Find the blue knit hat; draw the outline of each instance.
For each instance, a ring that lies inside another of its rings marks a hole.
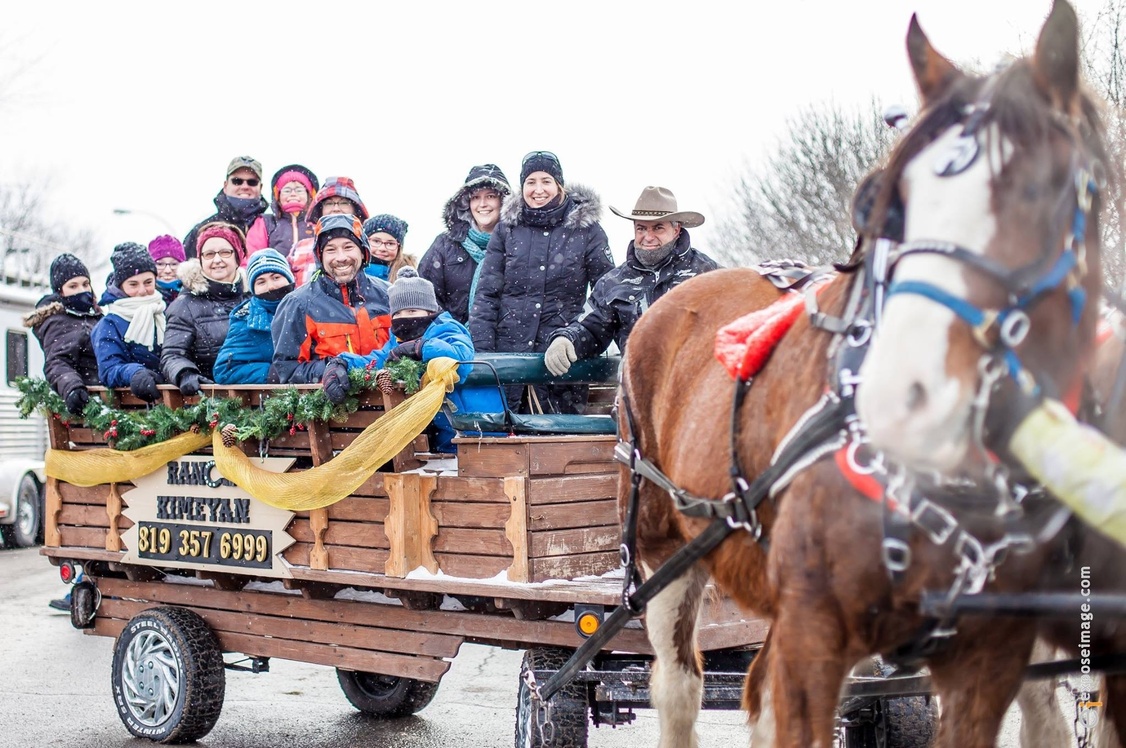
[[[287,278],[290,283],[294,282],[294,276],[285,258],[278,252],[271,248],[265,248],[255,252],[250,256],[247,266],[247,273],[250,287],[253,291],[254,284],[257,278],[266,273],[277,273]]]
[[[368,237],[377,232],[384,232],[394,237],[399,244],[403,245],[408,228],[407,222],[391,214],[379,214],[371,217],[363,223],[363,234]]]

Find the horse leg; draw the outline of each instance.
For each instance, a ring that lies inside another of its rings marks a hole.
[[[755,748],[769,748],[773,746],[776,729],[769,683],[769,658],[771,635],[769,631],[762,647],[753,659],[745,680],[742,701],[743,709],[748,713],[748,723],[752,727],[751,744]]]
[[[696,632],[700,607],[709,575],[705,569],[697,565],[675,580],[653,598],[646,608],[645,628],[655,656],[650,679],[650,693],[652,705],[658,712],[660,731],[659,748],[698,748],[695,726],[703,695],[703,676],[702,659],[696,644]]]
[[[965,648],[956,645],[941,657],[932,658],[929,663],[933,683],[941,705],[939,731],[936,745],[940,748],[992,748],[995,744],[1005,712],[1019,690],[1035,634],[1031,627],[997,625],[992,627],[970,627],[959,632],[959,640],[965,643]]]
[[[1073,736],[1066,723],[1056,697],[1056,679],[1042,679],[1023,682],[1017,694],[1016,700],[1021,712],[1021,748],[1065,748],[1073,743]],[[1056,649],[1038,637],[1032,651],[1030,662],[1040,662],[1056,659]]]
[[[821,609],[811,606],[783,606],[771,628],[772,644],[768,665],[771,674],[770,685],[777,730],[776,739],[778,748],[831,748],[834,744],[834,716],[838,703],[841,685],[851,664],[844,656],[842,642],[845,637],[831,608]]]

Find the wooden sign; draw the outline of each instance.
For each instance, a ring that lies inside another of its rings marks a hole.
[[[135,524],[121,535],[126,552],[122,562],[162,567],[185,568],[272,577],[292,577],[280,553],[295,542],[285,530],[295,513],[263,504],[220,475],[212,458],[205,456],[186,456],[169,463],[161,470],[135,480],[135,487],[121,495],[128,506],[122,513]],[[283,473],[295,462],[295,458],[267,458],[256,463],[263,469]]]

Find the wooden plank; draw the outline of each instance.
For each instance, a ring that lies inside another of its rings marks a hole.
[[[102,506],[92,505],[65,504],[59,514],[58,525],[84,526],[88,527],[109,528],[109,522],[106,509]],[[123,515],[119,515],[117,524],[118,530],[127,530],[134,523]],[[106,549],[110,550],[121,550],[119,549]]]
[[[324,535],[324,543],[333,546],[349,546],[363,548],[390,548],[387,537],[380,524],[332,521]],[[315,536],[308,520],[294,519],[286,530],[297,542],[314,543]]]
[[[620,561],[618,551],[576,555],[529,559],[530,573],[532,581],[538,582],[550,579],[572,579],[576,577],[600,575],[619,567]]]
[[[503,529],[493,529],[448,528],[439,526],[437,530],[437,536],[434,540],[434,552],[465,554],[505,556],[508,560],[512,558],[513,546]]]
[[[592,437],[590,441],[574,443],[533,443],[528,446],[528,474],[533,475],[556,475],[582,473],[598,473],[617,472],[617,466],[613,459],[613,451],[617,440],[613,437]]]
[[[506,571],[509,581],[524,583],[530,581],[528,533],[527,522],[526,479],[522,477],[509,477],[504,479],[505,494],[510,498],[510,515],[505,525],[505,536],[512,548],[512,562]]]
[[[118,527],[122,514],[122,501],[117,484],[110,484],[108,497],[105,512],[107,519],[105,543],[105,549],[112,552],[122,550],[122,542]]]
[[[58,482],[58,490],[64,504],[92,504],[104,507],[108,496],[108,485],[101,485],[86,487],[81,487],[63,482]],[[121,484],[121,490],[124,494],[126,484]]]
[[[106,529],[102,528],[59,526],[60,540],[60,546],[69,546],[105,549]]]
[[[450,576],[472,579],[490,579],[507,570],[511,564],[512,556],[482,556],[436,552],[435,556],[442,572]]]
[[[454,502],[432,502],[431,510],[438,523],[442,527],[480,528],[499,529],[503,528],[510,515],[510,508],[508,504],[495,504],[477,503],[469,504]]]
[[[439,476],[436,490],[432,498],[432,502],[448,501],[457,502],[487,502],[509,504],[510,499],[504,492],[503,477],[466,477],[463,470],[462,457],[459,456],[459,469],[463,473],[458,476]]]
[[[63,500],[60,490],[61,482],[54,478],[48,478],[46,487],[45,498],[44,537],[44,545],[57,547],[61,545],[61,537],[59,531],[59,520],[63,504]]]
[[[384,481],[389,496],[390,510],[383,527],[390,546],[389,557],[384,571],[388,576],[403,577],[420,566],[427,569],[431,574],[438,572],[438,564],[433,555],[432,544],[439,531],[438,523],[430,511],[430,498],[436,486],[437,480],[435,476],[387,474]]]
[[[388,551],[379,549],[365,549],[342,546],[335,546],[332,550],[332,569],[360,571],[382,574],[388,557]],[[313,545],[306,543],[295,543],[283,553],[283,557],[291,564],[310,568],[309,560]],[[344,579],[340,581],[347,583]]]
[[[621,544],[621,531],[618,525],[591,527],[535,533],[531,537],[529,555],[536,558],[556,556],[566,556],[578,554],[600,552],[617,552]]]
[[[573,476],[530,479],[528,489],[528,504],[556,504],[577,501],[587,501],[617,497],[618,473],[616,472]]]
[[[377,410],[371,409],[358,410],[349,415],[348,420],[344,423],[329,422],[328,427],[334,431],[346,429],[353,429],[362,430],[376,421],[383,416],[385,411],[381,409]]]
[[[599,501],[570,503],[557,505],[539,505],[529,511],[529,528],[532,532],[614,524],[618,523],[618,508],[616,499],[604,499]]]
[[[383,473],[377,472],[370,477],[354,492],[353,496],[380,497],[386,497],[386,492],[383,486]]]
[[[47,421],[50,448],[60,450],[69,450],[69,439],[68,428],[62,422],[59,416],[53,414]]]
[[[516,441],[509,443],[489,443],[483,441],[479,444],[467,445],[468,449],[459,447],[458,456],[459,475],[471,477],[500,477],[524,475],[528,474],[527,451],[526,445]]]
[[[455,657],[462,642],[461,637],[431,632],[419,632],[353,624],[313,621],[268,615],[196,608],[197,612],[214,631],[247,634],[315,643],[435,657]],[[98,612],[108,617],[127,620],[151,605],[147,603],[110,598],[103,600]]]

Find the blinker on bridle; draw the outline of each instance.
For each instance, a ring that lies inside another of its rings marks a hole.
[[[1085,247],[1087,219],[1098,185],[1085,159],[1081,162],[1077,151],[1072,166],[1075,201],[1070,232],[1058,257],[1048,268],[1040,272],[1051,256],[1050,249],[1028,265],[1012,270],[993,260],[954,243],[929,240],[917,240],[901,244],[894,253],[893,264],[910,254],[939,254],[968,266],[989,278],[1004,289],[1009,303],[1001,309],[980,308],[930,282],[913,280],[893,281],[888,288],[885,300],[896,294],[914,294],[931,300],[947,308],[969,325],[976,341],[985,349],[1001,355],[1010,376],[1028,393],[1036,393],[1040,389],[1034,378],[1022,365],[1014,349],[1026,338],[1031,326],[1027,310],[1047,293],[1066,283],[1071,307],[1072,325],[1078,324],[1086,304],[1086,293],[1079,281],[1086,274]],[[961,133],[934,163],[934,173],[943,178],[961,174],[975,162],[980,153],[979,134],[990,110],[992,94],[997,80],[996,76],[988,81],[977,101],[967,106]],[[1064,133],[1075,140],[1070,131],[1064,128]]]

